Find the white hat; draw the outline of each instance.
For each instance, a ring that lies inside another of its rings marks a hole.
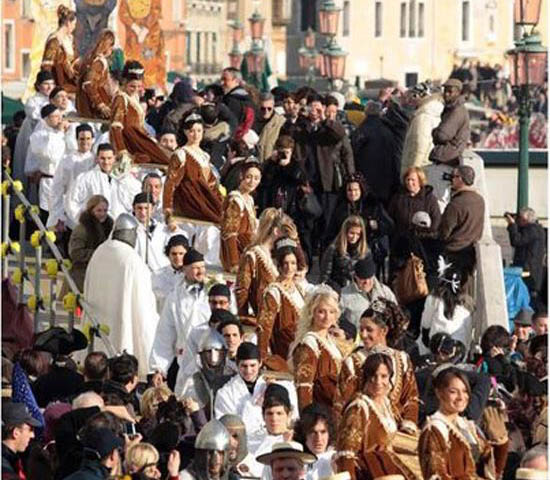
[[[419,226],[425,228],[430,228],[431,226],[431,218],[429,214],[427,212],[423,211],[417,211],[412,217],[411,221],[413,225]]]
[[[346,472],[337,473],[327,476],[321,478],[318,480],[351,480],[351,475],[349,472],[345,471]]]
[[[516,472],[515,478],[519,480],[545,480],[549,478],[547,470],[541,470],[529,468],[519,468]]]
[[[286,442],[275,443],[272,447],[272,452],[260,455],[255,459],[260,463],[267,465],[271,465],[272,461],[281,458],[295,458],[306,464],[314,463],[318,458],[313,454],[304,452],[303,447],[299,442],[290,441]]]

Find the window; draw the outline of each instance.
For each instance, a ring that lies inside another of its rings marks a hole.
[[[470,1],[462,1],[462,41],[466,42],[470,41]]]
[[[400,36],[401,38],[406,37],[406,25],[407,25],[406,21],[407,11],[407,7],[406,3],[401,3],[400,8]]]
[[[182,18],[182,0],[174,0],[173,5],[173,19],[171,19],[175,22],[179,22]]]
[[[415,1],[411,0],[409,4],[409,37],[415,37],[416,31],[416,24],[415,26],[416,18],[416,14],[415,10],[416,8]]]
[[[22,51],[21,54],[21,62],[22,68],[21,77],[23,78],[27,78],[29,77],[31,73],[31,69],[30,52],[28,51]]]
[[[23,18],[30,18],[31,16],[31,0],[22,0],[22,9],[21,14]]]
[[[214,31],[211,35],[211,63],[216,65],[217,61],[217,35]]]
[[[414,72],[410,72],[405,74],[405,87],[408,88],[414,86],[418,84],[418,73]]]
[[[196,51],[195,49],[196,55],[196,62],[197,64],[201,62],[201,32],[196,32]]]
[[[348,1],[344,1],[343,8],[343,36],[349,36],[350,34],[350,2]]]
[[[317,13],[316,2],[311,0],[301,0],[301,31],[305,31],[310,27],[314,30],[316,30]]]
[[[185,61],[186,65],[190,65],[192,64],[192,60],[191,39],[191,32],[185,32]]]
[[[382,2],[378,0],[375,4],[375,37],[381,37],[382,35]]]
[[[4,69],[7,71],[15,71],[15,30],[13,21],[4,21],[4,43],[3,47],[4,53]]]
[[[418,8],[418,37],[424,37],[424,21],[425,12],[424,3],[419,3]]]

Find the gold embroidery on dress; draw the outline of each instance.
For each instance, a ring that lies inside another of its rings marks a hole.
[[[151,7],[151,0],[127,0],[127,4],[131,15],[134,19],[141,19],[145,18],[149,14]]]

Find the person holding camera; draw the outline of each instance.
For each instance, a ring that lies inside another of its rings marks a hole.
[[[513,265],[521,267],[528,275],[524,280],[530,292],[532,300],[536,298],[541,288],[544,272],[543,260],[545,253],[545,243],[546,245],[545,233],[542,226],[538,223],[535,211],[529,207],[520,208],[518,216],[506,212],[504,216],[508,224],[507,228],[511,244],[514,248]]]

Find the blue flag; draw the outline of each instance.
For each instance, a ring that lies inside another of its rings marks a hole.
[[[36,436],[38,437],[41,433],[45,425],[44,418],[37,404],[36,400],[32,391],[26,374],[18,362],[16,362],[13,367],[12,380],[12,401],[25,404],[27,407],[32,417],[41,423],[43,426],[36,429]]]

